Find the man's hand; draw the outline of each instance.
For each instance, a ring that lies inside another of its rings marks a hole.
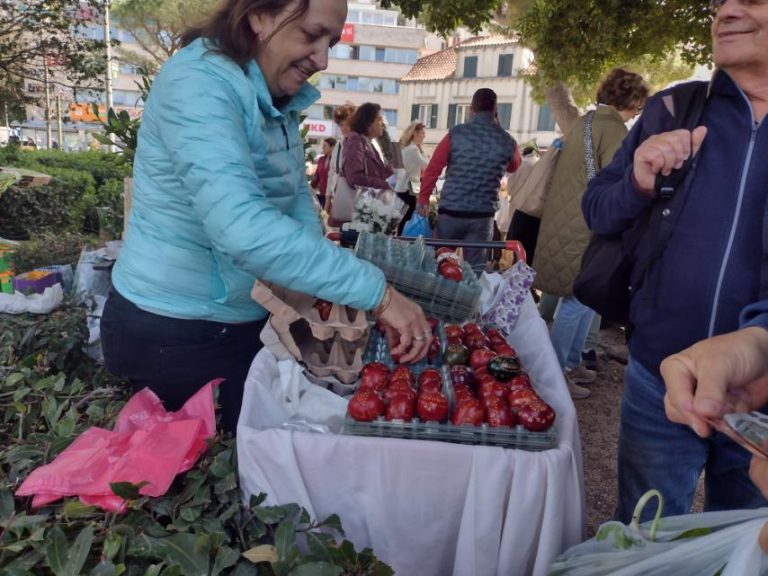
[[[687,159],[698,152],[707,134],[707,128],[702,125],[691,131],[681,129],[654,135],[645,140],[635,151],[634,158],[633,178],[636,186],[644,194],[653,195],[655,191],[655,183],[656,175],[660,173],[665,176],[669,175],[673,169],[679,169]]]
[[[738,331],[704,340],[685,350],[669,357],[662,362],[660,369],[667,388],[664,402],[667,416],[671,421],[689,425],[700,437],[708,437],[712,431],[704,418],[718,418],[729,412],[747,412],[761,407],[768,403],[768,330],[761,327],[749,327]]]
[[[416,209],[417,213],[422,216],[424,217],[428,217],[429,213],[429,206],[425,204],[419,204]]]

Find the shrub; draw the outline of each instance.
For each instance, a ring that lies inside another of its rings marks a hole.
[[[26,242],[22,242],[18,248],[10,254],[10,262],[12,269],[18,273],[26,272],[41,267],[62,264],[71,264],[74,270],[79,259],[80,254],[83,247],[96,245],[97,239],[93,236],[89,236],[73,232],[57,233],[46,232],[38,235]]]
[[[131,174],[131,167],[122,157],[116,154],[97,151],[71,152],[64,152],[60,150],[38,150],[25,155],[25,161],[30,165],[24,166],[43,172],[53,174],[53,170],[64,168],[89,173],[94,180],[97,187],[102,185],[110,179],[122,179]]]
[[[62,181],[52,180],[48,186],[26,187],[11,186],[0,197],[0,235],[10,239],[25,239],[42,232],[61,232],[72,227],[73,221],[70,209],[80,201],[81,192]]]
[[[0,230],[6,237],[25,238],[43,231],[57,231],[68,229],[94,234],[99,233],[102,225],[106,228],[103,232],[112,237],[119,237],[122,231],[123,207],[122,198],[124,178],[130,174],[130,167],[123,158],[117,155],[91,151],[70,153],[55,150],[19,151],[17,146],[0,150],[0,164],[29,169],[49,174],[56,179],[51,185],[54,189],[34,190],[15,192],[10,199],[4,200],[0,196]],[[99,206],[108,208],[99,214]]]

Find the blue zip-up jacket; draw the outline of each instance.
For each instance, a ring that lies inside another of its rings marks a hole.
[[[661,360],[705,338],[738,329],[741,310],[759,299],[759,289],[763,220],[768,192],[768,130],[765,119],[759,124],[754,122],[750,102],[726,72],[718,71],[713,77],[702,122],[708,129],[695,170],[687,179],[687,196],[664,253],[651,267],[646,281],[633,297],[629,317],[633,328],[629,344],[630,354],[644,366],[657,374]],[[612,234],[626,230],[650,206],[651,200],[635,190],[631,181],[634,150],[650,135],[668,130],[674,125],[662,99],[668,90],[648,99],[642,115],[625,140],[611,163],[590,182],[582,201],[582,208],[590,230],[600,234]],[[645,237],[639,251],[648,250],[650,239]]]
[[[308,84],[279,108],[273,105],[265,80],[254,61],[244,70],[229,59],[207,49],[202,40],[195,41],[170,58],[156,77],[144,111],[134,169],[133,202],[123,248],[113,271],[113,285],[126,298],[149,312],[171,317],[236,323],[262,319],[268,312],[250,299],[250,290],[256,278],[360,309],[372,309],[380,302],[386,282],[382,271],[325,239],[306,183],[303,143],[299,131],[299,112],[320,97],[316,89]]]

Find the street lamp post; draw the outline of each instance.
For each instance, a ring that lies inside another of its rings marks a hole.
[[[45,113],[46,135],[46,148],[50,150],[52,143],[51,110],[49,77],[48,57],[45,52],[43,56],[44,66],[44,79],[45,101]]]
[[[106,48],[106,103],[107,111],[112,108],[113,104],[112,70],[111,32],[110,21],[110,0],[104,0],[104,33]]]
[[[106,49],[106,110],[108,115],[113,106],[112,63],[111,36],[110,13],[110,0],[104,0],[104,34]],[[115,146],[110,144],[109,152],[115,152]],[[109,133],[108,138],[113,141],[114,136]]]

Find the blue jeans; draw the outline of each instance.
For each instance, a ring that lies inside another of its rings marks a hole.
[[[142,310],[126,299],[113,288],[108,297],[100,324],[105,364],[110,373],[128,379],[135,393],[147,386],[160,398],[167,410],[176,411],[203,386],[214,378],[226,378],[218,387],[218,401],[221,407],[221,425],[226,430],[235,433],[242,402],[245,380],[253,359],[261,347],[260,333],[267,319],[240,324],[227,324],[202,320],[177,319],[158,315]]]
[[[669,516],[689,513],[698,480],[703,469],[705,473],[705,511],[758,508],[768,505],[767,501],[748,478],[750,453],[717,431],[708,439],[699,438],[688,426],[672,423],[666,418],[663,401],[665,389],[664,382],[631,357],[626,370],[621,411],[618,466],[619,495],[615,518],[625,523],[630,522],[636,502],[648,490],[655,488],[664,496],[663,515]],[[641,521],[652,519],[656,509],[651,503],[643,512]]]
[[[574,297],[565,297],[561,299],[551,327],[550,337],[561,367],[566,368],[575,368],[581,364],[581,352],[594,315],[594,311],[581,303]]]
[[[584,346],[584,350],[596,350],[599,343],[599,333],[602,320],[601,316],[599,314],[595,313],[586,337]]]
[[[440,239],[448,239],[472,241],[492,241],[494,217],[480,218],[461,218],[443,214],[438,214],[436,228],[436,237]],[[463,248],[463,256],[465,261],[469,263],[478,276],[485,270],[488,259],[488,248]]]

